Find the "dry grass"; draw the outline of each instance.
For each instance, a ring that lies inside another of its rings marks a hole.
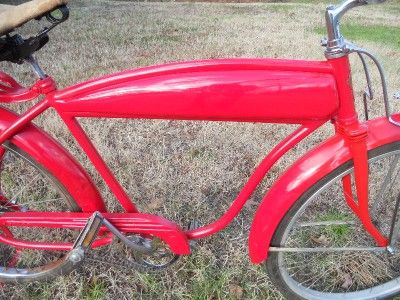
[[[265,4],[149,3],[96,1],[71,1],[71,19],[51,33],[51,42],[37,55],[44,69],[56,79],[62,87],[97,76],[130,68],[181,60],[223,57],[270,57],[324,59],[315,28],[323,24],[324,4],[291,3]],[[138,203],[140,208],[161,213],[185,226],[192,218],[205,223],[213,220],[223,212],[238,192],[251,171],[268,151],[294,127],[254,124],[229,124],[214,122],[193,122],[102,120],[80,120],[129,193]],[[253,214],[262,196],[279,173],[299,155],[331,134],[331,128],[327,125],[295,149],[275,167],[240,215],[226,230],[201,242],[194,254],[186,258],[164,274],[141,274],[134,271],[88,261],[82,269],[68,276],[57,278],[52,282],[5,286],[1,292],[3,298],[60,299],[237,299],[276,299],[281,297],[269,281],[261,266],[250,265],[247,252],[247,235]],[[118,210],[112,197],[53,112],[49,112],[35,122],[48,130],[87,167],[100,187],[109,206]],[[351,13],[347,20],[364,24],[379,24],[399,27],[398,4],[389,3],[385,5],[361,8]],[[365,41],[364,46],[374,49],[383,59],[389,76],[390,88],[399,87],[399,51],[380,43]],[[33,82],[28,67],[1,63],[1,69],[14,75],[25,83]],[[357,95],[364,89],[363,75],[358,64],[355,68],[354,80]],[[383,114],[382,99],[378,96],[371,105],[373,115]],[[23,31],[30,32],[33,28],[26,26]]]
[[[320,291],[333,292],[348,292],[371,287],[400,276],[399,269],[400,256],[396,254],[388,256],[384,253],[362,252],[302,253],[291,253],[283,254],[284,260],[290,273],[302,286],[311,287]],[[293,226],[282,246],[291,247],[357,247],[371,245],[373,242],[343,199],[341,177],[337,177],[317,195],[311,199],[298,215],[292,217]],[[396,200],[399,193],[398,184],[398,169],[395,163],[397,153],[381,158],[370,163],[370,206],[377,209],[370,209],[376,212],[371,214],[375,224],[381,232],[388,236]],[[395,175],[390,177],[391,188],[385,186],[384,193],[381,188],[387,171],[392,167]],[[340,221],[347,222],[339,225],[313,226],[303,226],[307,224],[324,221]],[[355,175],[351,175],[353,182]]]

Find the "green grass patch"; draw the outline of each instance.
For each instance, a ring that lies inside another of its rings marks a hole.
[[[339,0],[325,0],[321,1],[311,0],[297,0],[295,1],[289,1],[286,3],[294,3],[311,4],[324,4],[329,5],[331,4],[336,5],[340,4],[341,1]]]
[[[400,50],[400,28],[398,27],[382,25],[372,25],[350,24],[345,24],[341,26],[341,32],[344,37],[348,40],[365,41],[375,42],[380,44],[384,44]],[[315,32],[321,35],[326,35],[326,31],[325,27],[316,27]]]
[[[26,299],[37,300],[46,300],[51,298],[51,291],[50,284],[45,282],[43,283],[35,283],[27,286],[26,290],[25,291],[25,295]]]
[[[400,0],[399,2],[397,5],[386,5],[383,7],[385,12],[393,14],[398,15],[400,14],[400,6],[398,5],[399,3],[400,5]]]
[[[205,300],[222,299],[224,298],[223,293],[223,289],[227,286],[229,279],[228,273],[221,272],[215,269],[210,268],[205,270],[206,271],[200,275],[198,279],[194,282],[192,292],[191,290],[192,300]]]
[[[243,5],[238,6],[235,4],[227,4],[227,8],[229,8],[231,14],[226,14],[226,18],[227,17],[231,19],[235,17],[242,16],[249,16],[251,17],[255,15],[261,15],[266,12],[270,12],[283,13],[294,10],[298,6],[288,3],[263,3],[258,5],[250,6],[241,6]]]
[[[142,273],[139,278],[140,278],[142,289],[142,294],[149,298],[155,298],[157,294],[158,295],[161,295],[163,292],[163,287],[162,282],[160,279],[160,274],[154,273]]]
[[[106,286],[102,282],[95,280],[91,284],[84,289],[82,293],[82,299],[87,300],[98,300],[105,299],[106,291]]]
[[[351,237],[351,225],[345,224],[339,224],[337,225],[330,225],[325,227],[324,230],[328,240],[341,243]],[[344,213],[337,211],[330,211],[325,214],[318,219],[321,221],[347,221],[351,220],[350,216]]]
[[[147,43],[164,42],[166,43],[171,42],[178,42],[182,39],[177,35],[168,35],[161,34],[157,35],[153,35],[145,36],[141,37],[140,41],[143,43]]]
[[[295,6],[286,4],[268,4],[270,5],[265,5],[265,7],[266,11],[278,13],[286,13],[295,9]]]
[[[350,237],[350,233],[351,229],[349,225],[343,224],[339,225],[335,225],[327,226],[325,230],[329,239],[340,242],[340,241],[344,241],[348,239]]]

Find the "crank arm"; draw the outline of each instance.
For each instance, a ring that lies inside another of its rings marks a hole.
[[[133,249],[142,253],[148,253],[152,251],[151,247],[142,246],[137,244],[133,242],[129,239],[117,229],[114,225],[104,218],[102,214],[96,211],[89,220],[87,224],[81,234],[76,243],[81,245],[84,247],[89,248],[96,236],[101,226],[103,225],[121,241],[128,247]],[[87,232],[84,231],[87,227]]]
[[[17,268],[7,268],[7,272],[4,272],[5,267],[0,267],[0,271],[3,277],[1,281],[10,282],[20,282],[29,281],[36,278],[53,278],[54,276],[61,275],[65,272],[71,271],[80,265],[84,259],[85,253],[90,247],[96,238],[98,232],[102,223],[100,218],[94,213],[80,233],[72,248],[68,253],[56,267],[49,269],[44,269],[40,271],[35,270],[34,272],[25,270],[22,272]]]
[[[140,246],[135,243],[131,241],[106,219],[103,216],[100,212],[94,212],[92,216],[88,219],[87,223],[79,235],[73,246],[73,248],[69,254],[68,253],[67,259],[72,261],[72,262],[76,263],[82,260],[86,251],[90,248],[92,244],[95,240],[100,229],[103,224],[116,236],[125,244],[129,247],[137,251],[144,252],[142,253],[150,252],[152,248],[147,248],[143,246]]]

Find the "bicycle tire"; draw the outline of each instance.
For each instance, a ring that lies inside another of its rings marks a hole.
[[[400,293],[400,255],[397,253],[393,255],[368,251],[346,252],[348,251],[308,253],[271,252],[265,264],[267,272],[272,281],[288,299],[384,299],[391,298]],[[273,237],[271,244],[276,247],[295,247],[299,248],[318,247],[347,247],[354,246],[361,247],[364,242],[372,247],[376,247],[374,241],[366,234],[358,220],[346,205],[343,195],[335,192],[337,188],[341,188],[340,179],[349,173],[354,178],[352,174],[353,162],[349,160],[321,179],[299,198],[281,221]],[[387,222],[390,214],[400,193],[399,175],[400,169],[398,165],[394,166],[394,161],[399,162],[400,152],[400,142],[394,142],[369,151],[370,185],[370,210],[376,210],[373,222],[388,236],[389,230]],[[390,175],[391,186],[388,191],[382,189],[386,180],[379,171],[384,169],[386,164],[395,176]],[[329,219],[336,214],[336,220]],[[396,182],[396,192],[392,190]],[[391,197],[385,197],[389,191]],[[381,181],[381,185],[374,185]],[[393,166],[397,169],[393,172]],[[379,190],[374,188],[380,186]]]
[[[76,212],[81,210],[64,186],[46,169],[36,161],[26,152],[10,142],[6,142],[3,146],[6,151],[1,162],[0,177],[0,193],[8,200],[0,206],[3,211],[13,211],[8,202],[16,202],[17,208],[26,211],[32,210],[39,211],[67,211]],[[61,274],[66,274],[76,267],[66,259],[66,251],[46,251],[19,249],[2,243],[0,254],[0,282],[23,282],[47,280]],[[67,230],[57,229],[27,228],[7,228],[1,227],[0,234],[10,234],[18,239],[37,240],[52,242],[54,237],[60,239],[56,241],[68,241],[72,243],[79,232],[64,232]],[[10,193],[14,191],[18,191],[17,197]],[[53,198],[40,201],[44,196]],[[26,197],[30,199],[29,203],[23,202]],[[6,265],[12,263],[12,266]]]

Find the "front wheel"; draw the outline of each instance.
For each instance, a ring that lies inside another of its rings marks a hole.
[[[400,293],[400,242],[395,243],[394,255],[386,251],[377,251],[372,249],[377,245],[362,226],[359,220],[348,207],[344,198],[341,178],[350,175],[354,184],[353,165],[351,161],[342,165],[323,178],[302,195],[291,208],[279,225],[270,244],[277,247],[294,248],[295,252],[271,252],[266,264],[267,271],[271,279],[289,299],[381,299],[390,298]],[[369,188],[370,210],[373,222],[385,236],[389,236],[397,199],[400,195],[400,142],[395,142],[369,151]],[[309,251],[303,252],[304,248],[318,248],[319,252]],[[363,248],[364,250],[353,250],[353,248]]]

